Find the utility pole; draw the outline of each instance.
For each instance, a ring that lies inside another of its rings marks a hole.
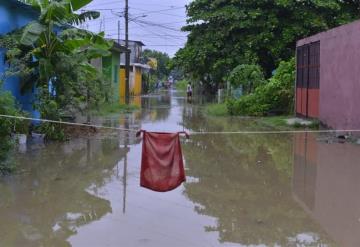
[[[128,0],[125,0],[125,46],[127,50],[125,54],[125,97],[126,99],[125,100],[126,104],[129,104],[130,100],[130,94],[129,96],[130,87],[130,83],[129,85],[130,79],[130,52],[128,51],[129,47],[129,9]]]

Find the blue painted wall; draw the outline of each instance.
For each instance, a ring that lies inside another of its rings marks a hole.
[[[29,7],[23,4],[19,3],[15,0],[0,0],[0,35],[3,35],[22,27],[26,25],[30,22],[37,19],[38,15],[36,12]],[[32,116],[37,118],[40,117],[39,112],[33,110],[33,103],[35,99],[35,89],[22,95],[20,91],[21,86],[19,78],[13,77],[6,80],[3,85],[3,89],[11,92],[17,100],[23,110],[30,112]],[[3,74],[8,66],[4,63],[5,50],[0,48],[0,75],[4,75]]]

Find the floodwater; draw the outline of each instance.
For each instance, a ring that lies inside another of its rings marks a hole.
[[[139,179],[141,152],[141,141],[132,134],[126,133],[103,132],[89,138],[74,139],[65,143],[33,144],[21,148],[14,159],[20,170],[20,174],[0,179],[0,247],[22,246],[29,247],[69,246],[80,247],[127,246],[173,247],[286,246],[338,246],[351,247],[360,246],[360,166],[359,161],[360,145],[335,143],[329,143],[314,134],[228,135],[193,135],[190,140],[183,140],[183,151],[186,163],[187,182],[176,190],[166,193],[158,193],[139,187]],[[134,102],[142,106],[142,111],[124,116],[118,115],[96,120],[107,125],[154,131],[212,131],[264,129],[255,119],[233,118],[212,118],[205,115],[199,103],[188,104],[180,94],[170,91],[161,94],[137,99]]]

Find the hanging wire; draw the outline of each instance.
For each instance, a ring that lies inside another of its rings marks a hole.
[[[198,132],[194,131],[186,131],[191,135],[229,135],[240,134],[246,135],[269,134],[285,134],[308,133],[360,133],[360,130],[338,130],[326,129],[324,130],[295,130],[273,131],[202,131]],[[119,127],[111,127],[102,125],[86,124],[69,122],[52,120],[36,118],[33,118],[17,116],[6,115],[0,114],[0,117],[12,119],[26,120],[42,122],[62,124],[64,125],[77,126],[88,127],[100,129],[105,129],[137,133],[140,130],[136,129],[132,129]]]
[[[55,123],[59,124],[75,126],[88,127],[100,129],[104,129],[117,130],[129,132],[136,132],[139,130],[123,128],[119,127],[112,127],[101,125],[88,124],[76,123],[61,121],[52,120],[36,118],[22,117],[17,116],[5,115],[0,114],[0,117],[14,119],[27,120],[34,121],[51,123]]]

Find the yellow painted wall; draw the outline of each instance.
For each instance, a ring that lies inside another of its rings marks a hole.
[[[142,92],[142,69],[140,68],[135,68],[135,75],[133,78],[134,82],[132,83],[130,83],[130,94],[134,96],[140,96]],[[125,92],[126,91],[125,86],[125,70],[124,68],[120,68],[119,71],[119,97],[121,102],[124,101],[126,95]]]
[[[141,95],[142,91],[142,69],[140,68],[136,68],[135,78],[134,95],[137,96]]]
[[[126,92],[125,85],[125,70],[124,68],[120,68],[119,71],[119,93],[120,103],[125,103],[125,90]]]

